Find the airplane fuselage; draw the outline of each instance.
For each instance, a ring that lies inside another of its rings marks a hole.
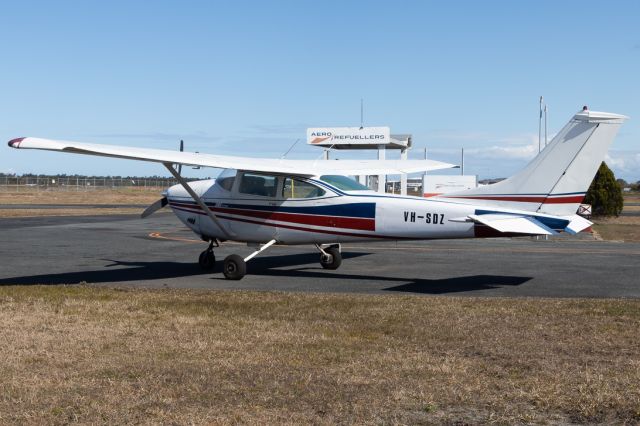
[[[224,227],[224,231],[204,213],[194,200],[179,186],[172,187],[167,194],[169,204],[180,220],[204,239],[231,239],[244,242],[263,243],[274,239],[281,244],[324,244],[378,240],[406,240],[486,237],[486,231],[474,223],[461,220],[478,211],[474,206],[426,198],[381,194],[371,191],[344,191],[316,179],[305,180],[324,190],[323,196],[307,198],[286,198],[278,196],[282,191],[280,182],[274,194],[267,196],[247,195],[238,191],[237,185],[228,191],[211,181],[199,181],[189,184],[202,198]]]

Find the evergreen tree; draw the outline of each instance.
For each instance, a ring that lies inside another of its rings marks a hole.
[[[613,215],[618,216],[622,210],[623,206],[623,199],[622,190],[616,179],[614,174],[603,161],[597,173],[588,190],[583,203],[592,204],[592,214],[595,216],[609,216]]]

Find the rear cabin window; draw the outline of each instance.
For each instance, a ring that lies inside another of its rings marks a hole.
[[[275,197],[277,189],[277,177],[273,176],[246,173],[243,175],[240,183],[239,192],[243,194],[267,197]]]
[[[338,175],[320,175],[320,180],[325,182],[341,190],[351,191],[355,191],[370,190],[369,188],[346,176]]]
[[[285,178],[282,193],[283,198],[314,198],[323,196],[326,192],[324,190],[315,186],[311,184],[300,180],[289,178]]]

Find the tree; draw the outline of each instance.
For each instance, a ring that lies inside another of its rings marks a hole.
[[[592,214],[595,216],[609,216],[613,215],[618,216],[622,210],[623,206],[623,199],[622,190],[616,179],[614,174],[603,161],[596,175],[589,188],[583,203],[592,204]]]

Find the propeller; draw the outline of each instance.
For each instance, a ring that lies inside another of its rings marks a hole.
[[[166,196],[165,196],[155,202],[145,209],[143,213],[141,214],[141,218],[145,218],[147,217],[166,206],[168,204],[168,200]]]
[[[163,208],[168,204],[168,200],[166,196],[163,196],[162,198],[156,201],[146,208],[141,215],[141,218],[145,218],[151,215],[157,211]],[[182,152],[184,151],[184,141],[180,139],[179,151]],[[182,164],[177,164],[177,174],[181,176]]]
[[[180,144],[179,151],[182,152],[184,151],[184,141],[182,140],[180,140]],[[182,165],[183,164],[178,164],[178,166],[177,171],[179,175],[181,175]]]

